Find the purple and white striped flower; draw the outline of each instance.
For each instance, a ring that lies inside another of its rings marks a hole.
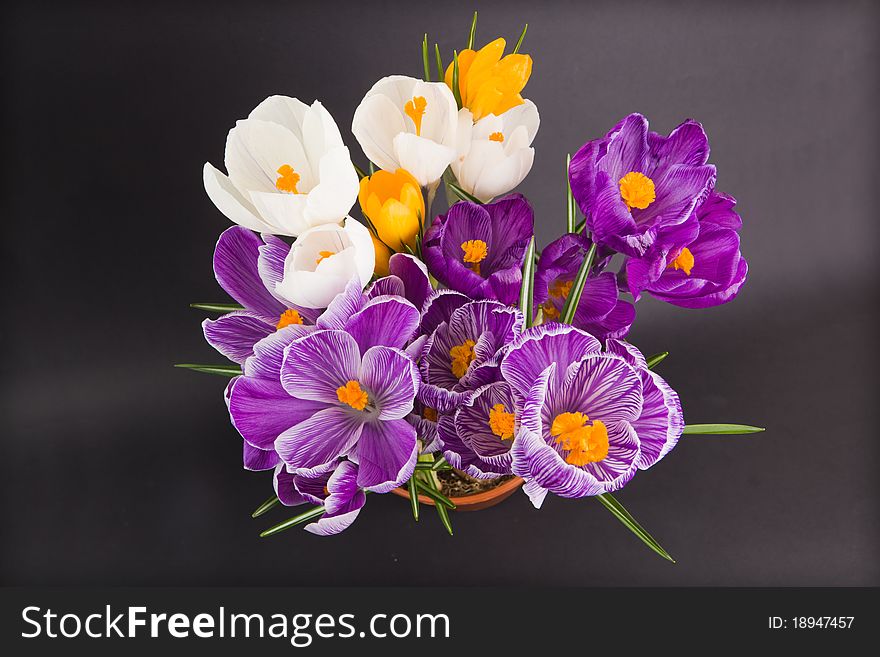
[[[512,472],[528,480],[526,490],[536,507],[541,505],[547,490],[563,497],[578,498],[617,490],[627,483],[638,469],[650,467],[673,447],[681,434],[683,422],[678,396],[659,376],[647,370],[644,359],[633,346],[617,341],[609,341],[609,350],[603,353],[601,343],[589,334],[571,326],[549,324],[528,329],[509,348],[501,364],[503,377],[524,400],[516,437],[512,447]]]
[[[313,325],[320,311],[294,305],[277,293],[274,286],[283,276],[284,262],[290,248],[285,242],[271,235],[258,236],[246,228],[233,226],[222,233],[216,245],[213,260],[215,276],[222,288],[244,308],[223,315],[215,320],[206,319],[202,326],[207,342],[230,360],[242,364],[252,355],[255,344],[280,329],[292,324]]]
[[[349,527],[356,519],[366,500],[365,492],[357,485],[358,467],[353,462],[342,460],[331,470],[314,475],[293,474],[287,471],[282,463],[275,468],[274,484],[277,497],[284,505],[291,506],[309,503],[323,506],[325,510],[322,516],[316,521],[305,526],[305,530],[318,535],[326,536],[340,533]]]
[[[495,301],[467,301],[452,311],[447,322],[442,320],[426,340],[419,364],[423,381],[418,398],[426,406],[442,413],[450,411],[462,403],[468,393],[487,384],[500,379],[499,366],[504,347],[520,333],[523,323],[523,316],[519,310]],[[431,313],[430,303],[426,309],[423,319]],[[451,297],[456,304],[462,299]],[[447,294],[434,299],[446,299]]]

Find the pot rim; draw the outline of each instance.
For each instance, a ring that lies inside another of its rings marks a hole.
[[[448,498],[458,507],[466,507],[486,503],[494,500],[497,498],[508,495],[524,484],[524,480],[520,477],[514,475],[511,479],[498,486],[489,490],[471,495],[454,497]],[[401,497],[409,499],[409,490],[403,487],[393,488],[391,492]],[[421,504],[425,504],[431,506],[435,506],[434,500],[423,494],[419,494],[418,499]]]

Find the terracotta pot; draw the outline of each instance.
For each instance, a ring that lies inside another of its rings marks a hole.
[[[472,495],[449,498],[455,504],[457,511],[475,511],[485,509],[496,505],[510,496],[525,482],[517,476],[494,488],[487,491]],[[391,492],[401,497],[409,499],[409,491],[405,488],[395,488]],[[434,501],[421,493],[417,498],[421,504],[434,506]]]

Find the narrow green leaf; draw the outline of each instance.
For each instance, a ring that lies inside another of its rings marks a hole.
[[[369,161],[368,166],[369,171],[369,175],[371,176],[376,172],[377,168],[375,164],[371,161]]]
[[[568,172],[571,160],[571,154],[568,153],[566,165],[566,187],[567,193],[566,197],[567,217],[567,233],[574,233],[576,226],[576,206],[572,192],[569,179]]]
[[[528,28],[528,23],[526,23],[519,38],[513,51],[513,54],[517,54],[519,51],[522,44]]]
[[[438,77],[439,82],[443,82],[445,78],[445,72],[439,46],[436,42],[435,45],[435,55]]]
[[[438,491],[433,484],[433,479],[429,478],[427,483],[421,480],[417,480],[417,486],[422,492],[436,502],[454,510],[457,506],[447,497]]]
[[[683,435],[725,435],[748,434],[761,432],[765,431],[765,428],[753,426],[736,424],[692,424],[684,426]]]
[[[256,518],[264,514],[273,508],[281,502],[278,497],[273,495],[273,496],[262,503],[252,514],[252,518]]]
[[[415,521],[418,522],[419,518],[419,505],[417,483],[417,481],[414,473],[408,483],[408,487],[412,513]]]
[[[424,68],[425,78],[425,82],[431,82],[431,78],[429,62],[428,49],[428,36],[425,32],[422,44],[422,55]]]
[[[473,16],[472,23],[469,34],[467,49],[474,49],[475,35],[478,14],[476,10]]]
[[[475,197],[462,189],[457,183],[447,181],[447,186],[459,199],[467,201],[478,204],[482,204],[480,200]]]
[[[439,518],[449,534],[449,535],[453,535],[453,530],[447,507],[443,504],[435,504],[435,508]],[[426,485],[419,482],[421,490],[425,490],[427,489],[440,496],[440,494],[433,476],[428,476]]]
[[[646,358],[646,362],[648,369],[652,369],[668,357],[669,352],[661,352]]]
[[[456,101],[457,107],[460,111],[462,107],[462,101],[459,83],[459,67],[458,52],[454,50],[453,57],[453,65],[452,88],[453,94]]]
[[[602,503],[615,517],[631,531],[651,549],[659,555],[670,562],[675,563],[675,560],[671,556],[632,516],[611,494],[607,493],[596,496],[596,499]]]
[[[224,313],[244,309],[244,307],[238,304],[205,303],[191,303],[189,307],[196,309],[214,312]]]
[[[532,326],[534,318],[534,297],[535,241],[534,236],[532,236],[525,255],[522,272],[522,278],[519,302],[520,309],[525,319],[523,331]]]
[[[432,464],[431,469],[435,471],[443,470],[452,469],[450,465],[446,461],[445,457],[442,456]]]
[[[596,244],[593,242],[578,271],[569,294],[566,300],[560,315],[560,323],[571,324],[580,301],[581,296],[591,267],[596,253]]]
[[[260,539],[274,535],[298,525],[306,523],[321,516],[325,511],[324,506],[316,506],[298,515],[288,519],[260,533]]]
[[[219,365],[197,364],[188,364],[175,364],[173,367],[187,369],[204,373],[212,374],[229,377],[231,378],[242,374],[240,366],[234,365]]]

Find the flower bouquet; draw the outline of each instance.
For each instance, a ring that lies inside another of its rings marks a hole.
[[[635,318],[635,304],[643,293],[684,308],[704,308],[732,301],[746,279],[747,265],[740,248],[734,198],[716,190],[706,134],[699,123],[688,119],[666,136],[650,131],[646,117],[633,113],[569,157],[566,233],[540,251],[535,247],[533,207],[515,189],[532,168],[540,112],[522,93],[531,73],[533,59],[521,52],[525,29],[509,55],[503,37],[475,50],[476,13],[466,47],[444,63],[439,47],[422,40],[423,79],[396,75],[376,81],[355,111],[351,129],[367,160],[363,168],[354,163],[333,118],[318,100],[309,105],[289,96],[269,96],[229,132],[225,153],[226,174],[206,162],[203,185],[212,202],[235,224],[219,236],[212,265],[218,282],[237,304],[192,304],[220,316],[203,322],[204,338],[235,365],[180,365],[232,378],[224,393],[231,421],[243,439],[244,468],[272,472],[275,494],[253,513],[256,518],[279,504],[305,509],[260,534],[265,537],[300,524],[319,536],[340,533],[355,521],[371,492],[408,496],[416,521],[422,504],[432,506],[451,535],[450,510],[494,503],[520,486],[537,509],[549,493],[570,498],[594,497],[659,555],[672,559],[611,494],[671,451],[683,434],[753,432],[761,429],[742,425],[685,425],[678,395],[654,370],[667,353],[646,357],[625,338]],[[449,209],[433,211],[441,186]],[[358,202],[361,220],[348,215]]]

